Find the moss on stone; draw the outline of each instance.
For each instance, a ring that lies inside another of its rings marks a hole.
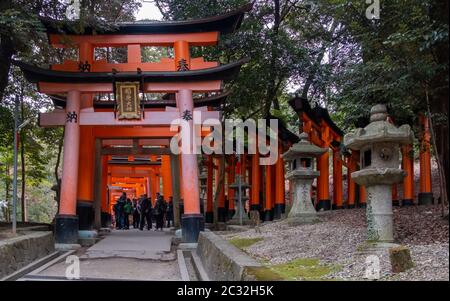
[[[322,280],[323,277],[331,273],[340,269],[340,267],[336,265],[325,265],[320,263],[319,259],[311,258],[299,258],[283,264],[274,265],[270,267],[273,271],[282,277],[287,280]]]
[[[243,280],[250,281],[280,281],[287,280],[287,279],[270,268],[268,267],[262,266],[264,267],[246,267],[243,276]]]
[[[258,237],[256,238],[232,238],[232,239],[228,241],[235,246],[240,249],[243,249],[248,247],[258,242],[263,240],[263,238],[262,237]]]

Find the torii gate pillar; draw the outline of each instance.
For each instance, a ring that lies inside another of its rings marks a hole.
[[[182,174],[185,180],[182,181],[182,193],[184,200],[184,214],[182,215],[181,222],[183,242],[194,243],[198,241],[199,232],[204,230],[204,218],[200,211],[200,199],[199,190],[198,169],[197,156],[194,151],[193,143],[192,139],[194,131],[194,127],[192,118],[188,119],[185,115],[187,112],[193,114],[194,105],[193,104],[192,91],[187,89],[178,90],[177,98],[177,102],[180,114],[180,118],[184,118],[189,124],[189,131],[182,131],[182,141],[191,141],[190,153],[185,153],[181,152],[181,158]],[[190,137],[185,137],[186,135],[190,135]]]
[[[65,125],[64,144],[64,154],[62,180],[60,198],[59,211],[56,217],[55,232],[55,237],[56,243],[65,244],[76,244],[78,241],[78,231],[79,225],[78,217],[76,213],[77,195],[79,147],[80,139],[79,113],[80,109],[80,91],[73,90],[68,92],[66,110],[67,116]]]

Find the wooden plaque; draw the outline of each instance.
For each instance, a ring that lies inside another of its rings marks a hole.
[[[140,104],[139,92],[140,90],[140,82],[116,82],[116,100],[118,104],[118,119],[141,119]]]

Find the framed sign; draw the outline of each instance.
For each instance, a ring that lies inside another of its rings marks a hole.
[[[140,82],[116,82],[116,100],[118,104],[118,119],[141,119],[140,104],[139,92],[140,90]]]

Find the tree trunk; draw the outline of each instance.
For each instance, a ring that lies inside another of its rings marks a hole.
[[[25,155],[25,146],[24,148],[25,140],[25,131],[26,130],[22,129],[20,135],[20,147],[21,169],[21,205],[22,213],[21,211],[22,222],[27,222],[28,220],[28,213],[26,201],[25,197],[26,183],[26,178]],[[25,118],[24,109],[23,94],[23,90],[22,88],[21,103],[21,121],[24,122]]]

